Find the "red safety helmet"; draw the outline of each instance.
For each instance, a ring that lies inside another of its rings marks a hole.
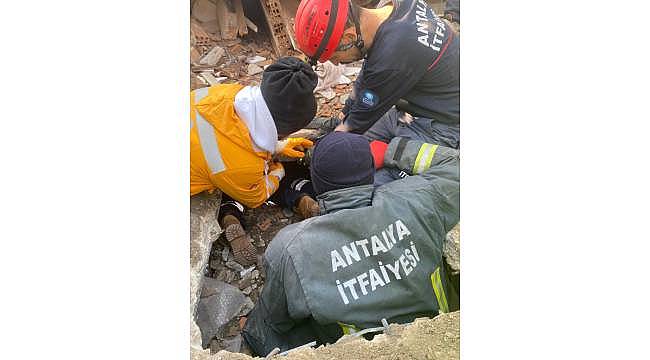
[[[299,49],[311,59],[312,65],[319,61],[324,62],[328,60],[335,51],[341,39],[347,19],[349,5],[348,0],[301,0],[295,17],[294,30]]]

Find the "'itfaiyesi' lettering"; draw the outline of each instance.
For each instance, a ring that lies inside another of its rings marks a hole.
[[[404,252],[392,263],[383,264],[380,260],[377,263],[378,267],[369,269],[346,281],[336,280],[336,285],[341,299],[346,306],[350,303],[350,296],[354,302],[362,296],[365,296],[375,291],[379,288],[387,285],[394,281],[402,280],[412,273],[420,262],[420,258],[415,245],[411,240],[409,248],[404,249]]]

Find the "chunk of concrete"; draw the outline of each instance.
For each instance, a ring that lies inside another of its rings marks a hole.
[[[460,273],[460,222],[454,228],[447,233],[446,238],[443,244],[443,253],[446,261],[452,270],[452,274],[456,275]]]
[[[245,303],[246,298],[239,289],[224,282],[209,278],[205,278],[203,285],[203,292],[209,296],[202,295],[198,304],[196,321],[201,331],[202,345],[204,349],[209,347],[211,339],[216,336],[223,337],[226,325],[239,314]]]
[[[203,65],[210,65],[212,66],[217,65],[222,56],[225,54],[225,50],[221,47],[219,46],[215,46],[206,54],[199,60],[199,63]]]
[[[255,64],[249,64],[247,69],[248,73],[248,75],[255,75],[264,71],[264,69],[260,67]]]
[[[217,219],[217,213],[221,200],[221,192],[216,192],[212,194],[203,193],[195,195],[190,198],[190,305],[191,327],[191,356],[192,360],[204,358],[200,331],[194,320],[195,319],[197,304],[201,290],[203,277],[203,273],[208,263],[210,252],[210,248],[213,241],[217,240],[221,232]]]
[[[246,63],[251,64],[256,64],[264,61],[268,59],[265,59],[267,58],[257,55],[253,57],[251,57],[246,59]]]

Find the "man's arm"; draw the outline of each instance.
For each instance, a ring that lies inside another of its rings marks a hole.
[[[434,206],[444,228],[444,234],[459,222],[459,194],[460,188],[459,165],[459,150],[420,141],[398,137],[392,139],[384,155],[384,166],[397,168],[411,175],[416,175],[427,182],[427,195],[421,199],[423,206]],[[419,199],[414,195],[414,200]]]
[[[249,344],[256,354],[263,356],[267,354],[277,347],[284,351],[301,345],[312,340],[304,341],[309,334],[294,333],[295,328],[300,326],[310,315],[298,276],[287,248],[296,236],[302,229],[302,224],[283,228],[274,238],[265,252],[265,260],[266,280],[260,296],[245,325],[243,334]]]
[[[358,133],[363,133],[367,130],[401,98],[410,91],[413,87],[420,79],[424,71],[422,69],[411,68],[407,69],[390,69],[363,71],[354,83],[352,94],[348,99],[344,108],[342,111],[344,116],[343,123],[347,131]]]
[[[431,173],[426,171],[432,167],[439,166],[448,164],[458,168],[459,151],[454,149],[417,140],[413,140],[401,137],[396,137],[391,140],[384,155],[384,166],[397,168],[411,175],[416,175],[421,174],[430,178]]]

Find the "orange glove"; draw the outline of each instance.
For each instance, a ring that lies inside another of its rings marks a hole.
[[[277,142],[275,154],[279,154],[293,158],[300,158],[304,157],[304,150],[313,146],[313,142],[307,139],[303,138],[287,138]]]

